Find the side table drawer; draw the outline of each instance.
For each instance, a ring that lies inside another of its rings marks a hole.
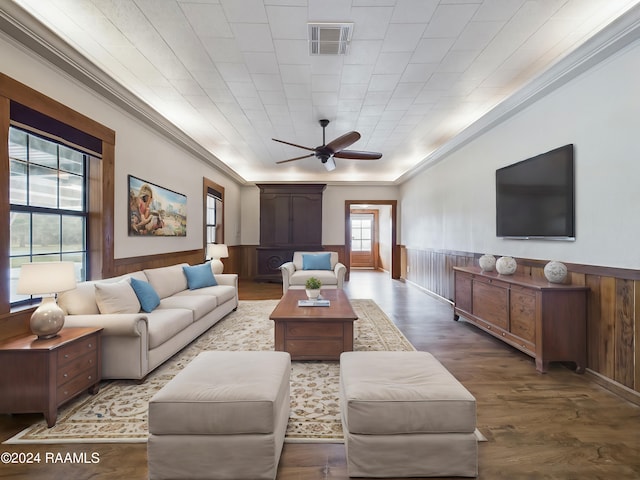
[[[97,365],[89,369],[82,372],[63,385],[58,386],[57,391],[57,404],[60,405],[80,392],[95,384],[97,380]]]
[[[57,350],[57,359],[58,365],[63,365],[74,360],[79,357],[84,355],[89,352],[96,352],[97,348],[97,335],[91,335],[84,338],[82,338],[68,345],[63,346]]]
[[[97,365],[97,359],[96,352],[90,352],[76,359],[75,361],[66,363],[58,366],[57,379],[58,385],[63,385],[75,377],[81,372],[92,368]]]

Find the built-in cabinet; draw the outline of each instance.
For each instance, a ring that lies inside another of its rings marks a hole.
[[[268,281],[281,281],[280,265],[293,259],[293,252],[307,250],[313,251],[322,249],[322,196],[327,184],[302,184],[298,185],[282,184],[258,184],[260,191],[260,245],[257,249],[257,280]]]
[[[550,362],[574,362],[578,373],[584,372],[587,360],[587,319],[586,315],[588,287],[575,285],[555,284],[522,275],[505,276],[492,272],[482,272],[478,267],[453,267],[455,291],[454,319],[458,321],[459,315],[492,335],[533,357],[538,371],[546,372]]]

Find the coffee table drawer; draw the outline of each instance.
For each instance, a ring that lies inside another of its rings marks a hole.
[[[302,360],[309,359],[337,360],[342,352],[344,347],[342,339],[329,340],[320,340],[308,339],[304,340],[286,340],[286,351],[291,354],[292,359]]]
[[[289,339],[296,338],[303,338],[308,337],[321,338],[342,337],[343,333],[343,327],[342,323],[324,322],[320,321],[314,322],[298,322],[292,321],[286,323],[285,334],[285,338]]]

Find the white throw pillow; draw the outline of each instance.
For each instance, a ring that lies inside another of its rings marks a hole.
[[[133,289],[128,280],[111,283],[95,283],[96,302],[101,314],[138,313],[141,307],[137,297]]]

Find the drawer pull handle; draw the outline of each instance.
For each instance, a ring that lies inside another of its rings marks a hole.
[[[67,378],[68,376],[67,372],[66,374],[65,372],[63,375],[64,378]]]
[[[502,332],[502,336],[506,336],[506,333],[504,332]]]
[[[490,331],[491,327],[490,325],[485,326],[488,328],[486,329],[489,329]]]
[[[86,378],[88,378],[88,380],[92,380],[92,376],[90,375]]]
[[[69,354],[65,354],[64,357],[65,359],[69,358]]]
[[[92,348],[93,346],[90,342],[88,345],[88,348]]]

